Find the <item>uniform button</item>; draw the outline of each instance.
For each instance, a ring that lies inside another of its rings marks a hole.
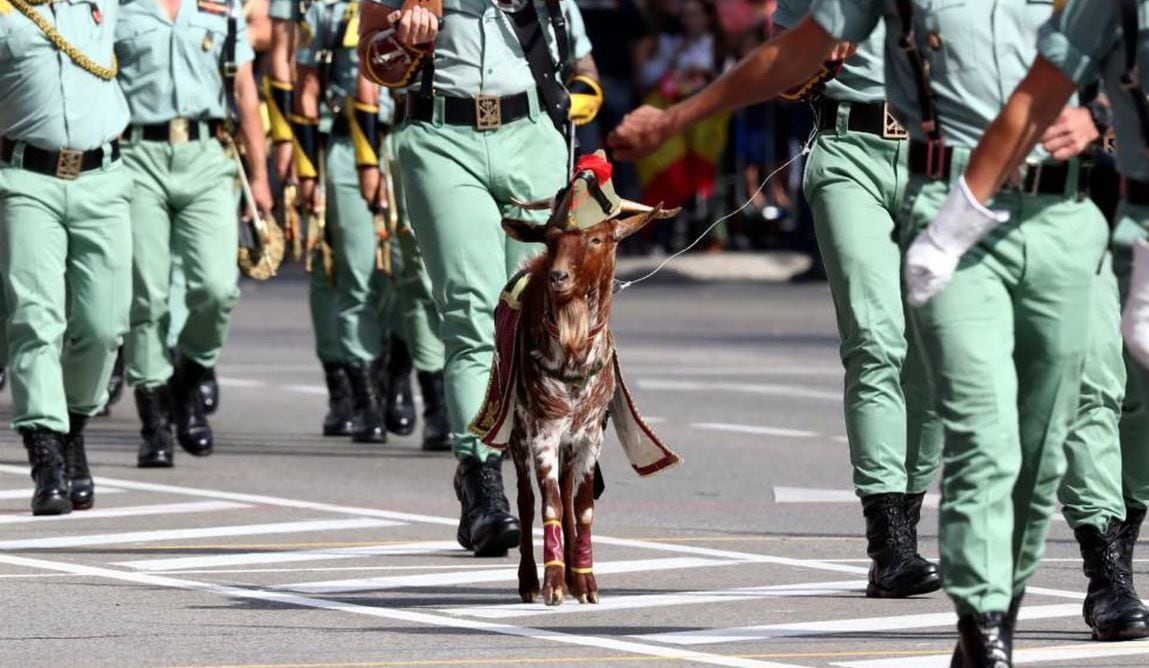
[[[927,42],[931,49],[935,51],[939,51],[943,43],[941,36],[937,31],[931,31],[927,37]]]

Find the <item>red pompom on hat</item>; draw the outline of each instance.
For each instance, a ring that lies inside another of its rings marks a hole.
[[[577,160],[575,172],[591,171],[600,185],[608,182],[612,179],[613,166],[601,151],[596,153],[583,155]]]

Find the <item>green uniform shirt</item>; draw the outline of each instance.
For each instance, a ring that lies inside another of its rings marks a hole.
[[[916,46],[929,64],[931,89],[947,144],[972,149],[1008,100],[1009,96],[1028,71],[1036,55],[1038,29],[1052,16],[1053,0],[989,0],[941,2],[937,0],[913,0]],[[886,29],[885,66],[888,98],[899,119],[915,139],[924,140],[915,83],[907,57],[897,46],[901,28],[894,0],[813,0],[810,11],[815,21],[837,39],[860,42],[872,34],[884,17]],[[1046,154],[1039,146],[1030,157],[1042,160]]]
[[[493,0],[443,0],[444,13],[435,47],[435,69],[434,86],[437,92],[448,96],[471,97],[481,94],[504,96],[520,93],[536,86],[519,43],[509,20]],[[573,59],[583,58],[592,51],[577,5],[570,0],[560,0],[566,18]],[[552,57],[557,62],[557,51],[545,0],[534,0],[539,19],[545,30]],[[403,0],[382,0],[383,4],[397,9]]]
[[[123,2],[116,26],[116,51],[120,64],[119,81],[129,104],[132,124],[159,123],[182,117],[196,120],[223,119],[227,113],[222,76],[223,50],[227,29],[227,3],[223,0],[182,0],[174,23],[156,0],[128,0]],[[242,65],[253,60],[254,54],[246,35],[246,23],[240,15],[237,25],[236,65]],[[235,11],[240,12],[241,2],[235,0]]]
[[[1113,116],[1113,125],[1117,140],[1117,160],[1119,172],[1129,178],[1142,181],[1149,180],[1149,157],[1146,153],[1146,139],[1142,134],[1134,104],[1128,92],[1121,89],[1119,81],[1125,69],[1124,41],[1119,12],[1121,4],[1116,0],[1070,0],[1063,11],[1056,13],[1042,29],[1038,45],[1041,55],[1059,68],[1068,77],[1080,85],[1103,79]],[[1139,78],[1142,87],[1149,88],[1149,43],[1142,38],[1138,47]],[[1139,0],[1139,33],[1144,35],[1149,27],[1149,0]]]
[[[271,0],[269,4],[269,14],[270,18],[280,20],[296,22],[302,20],[301,0]]]
[[[883,72],[883,56],[882,52],[885,33],[884,25],[879,24],[868,38],[859,44],[856,53],[845,62],[843,68],[835,78],[827,83],[824,90],[824,95],[832,100],[870,103],[885,100],[885,88]],[[810,10],[811,0],[778,0],[774,18],[775,23],[786,28],[794,28]]]
[[[118,137],[128,122],[128,108],[116,81],[105,81],[82,69],[58,51],[35,24],[12,6],[0,13],[0,101],[0,135],[47,150],[66,148],[77,150],[95,149]],[[100,66],[110,67],[113,61],[114,24],[120,7],[115,0],[74,0],[33,7],[35,11],[59,31],[66,40]]]
[[[327,71],[325,84],[327,91],[321,91],[322,102],[337,102],[340,106],[344,105],[346,97],[355,95],[359,73],[358,40],[358,21],[351,20],[357,4],[346,0],[318,0],[310,5],[302,20],[305,38],[300,44],[296,52],[296,60],[299,65],[315,68],[320,67],[318,57],[319,51],[330,50],[332,54],[331,66]],[[394,103],[387,90],[381,88],[379,99],[379,118],[389,124],[394,116]]]

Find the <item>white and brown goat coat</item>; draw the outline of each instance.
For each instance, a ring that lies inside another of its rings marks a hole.
[[[593,481],[608,415],[631,465],[640,476],[648,476],[680,462],[641,418],[623,378],[609,323],[614,277],[614,249],[620,228],[638,229],[648,220],[666,215],[658,209],[620,202],[609,187],[610,166],[600,154],[580,159],[575,182],[561,193],[546,227],[505,220],[509,234],[526,228],[536,241],[548,240],[548,251],[532,260],[504,289],[495,312],[496,350],[486,397],[470,428],[489,447],[511,450],[519,479],[519,510],[524,527],[519,574],[521,597],[529,602],[540,593],[532,545],[533,495],[529,476],[532,461],[543,502],[545,583],[541,590],[546,604],[560,604],[568,586],[581,602],[597,602],[590,532],[593,515]],[[599,245],[606,231],[613,232],[606,247],[593,256],[585,254],[564,299],[554,297],[554,262],[563,254],[564,234],[573,243],[586,243],[578,236],[593,235]],[[638,215],[622,221],[614,220],[625,210]],[[587,202],[596,215],[586,216]]]

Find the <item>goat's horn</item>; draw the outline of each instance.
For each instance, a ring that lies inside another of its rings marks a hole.
[[[547,198],[547,199],[531,201],[524,201],[516,198],[512,198],[512,203],[517,207],[527,210],[550,210],[553,208],[554,198]]]
[[[654,217],[658,219],[664,219],[676,216],[680,211],[680,207],[669,209],[663,209],[661,203],[657,206],[651,206],[625,199],[621,199],[621,213],[647,213],[654,212]]]

